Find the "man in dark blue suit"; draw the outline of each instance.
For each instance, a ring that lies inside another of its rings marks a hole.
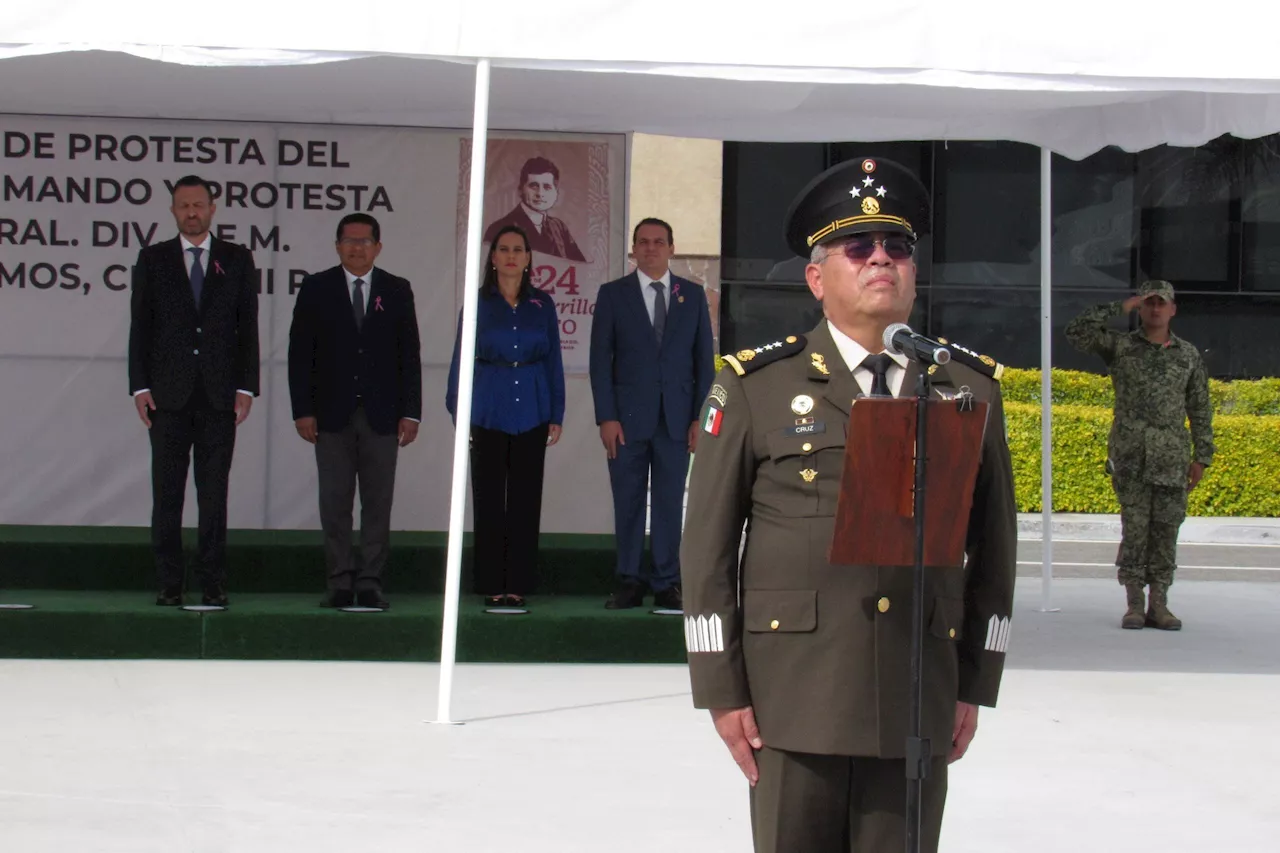
[[[289,347],[289,384],[296,429],[303,439],[314,444],[319,477],[319,499],[328,574],[328,592],[321,606],[346,607],[353,604],[385,610],[390,606],[382,594],[382,576],[389,552],[389,533],[398,449],[416,439],[421,417],[421,369],[419,333],[411,284],[373,265],[381,249],[379,224],[371,215],[356,213],[344,217],[338,226],[336,248],[342,264],[304,279],[295,304]],[[352,561],[352,517],[357,481],[361,499],[361,558],[358,572]]]
[[[708,303],[702,287],[672,274],[668,264],[675,250],[671,226],[660,219],[645,218],[633,230],[633,251],[638,271],[600,286],[591,334],[590,373],[596,418],[607,455],[614,502],[618,588],[605,605],[609,609],[627,609],[643,604],[646,582],[641,573],[647,486],[651,486],[651,542],[652,570],[647,580],[658,608],[682,610],[679,557],[684,492],[690,453],[696,448],[698,408],[709,390],[715,371]]]

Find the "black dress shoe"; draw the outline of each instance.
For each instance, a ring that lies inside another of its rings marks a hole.
[[[667,589],[654,594],[655,609],[677,610],[683,611],[682,597],[682,593],[679,585],[675,585]]]
[[[365,608],[373,608],[381,610],[386,610],[390,609],[390,604],[382,595],[380,591],[376,590],[361,590],[356,593],[356,599],[358,606]]]
[[[163,606],[182,606],[182,591],[181,587],[165,587],[159,593],[156,600],[156,605]]]
[[[506,600],[506,595],[492,595],[490,596],[485,596],[483,600],[485,607],[490,608],[502,607],[505,606]]]
[[[215,584],[204,589],[202,601],[203,606],[212,606],[225,607],[229,606],[229,600],[225,592],[221,586]]]
[[[643,605],[645,589],[643,585],[636,583],[625,583],[605,602],[605,608],[612,610],[630,609]]]
[[[332,590],[324,597],[320,603],[320,607],[331,608],[345,608],[353,606],[355,599],[354,593],[350,590]]]

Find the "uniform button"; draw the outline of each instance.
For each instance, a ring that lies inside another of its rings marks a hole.
[[[198,349],[194,349],[193,352],[194,355],[199,355],[199,351]]]
[[[202,329],[199,327],[198,326],[196,330],[197,334],[198,334],[202,333]]]
[[[802,445],[802,449],[804,452],[808,452],[812,450],[812,444],[807,442]]]
[[[949,629],[948,634],[949,637],[954,639],[956,635],[956,633],[955,629]]]
[[[780,625],[779,621],[775,619],[771,621],[770,626],[771,630],[777,630]]]
[[[513,383],[517,385],[519,384],[519,380],[515,380],[515,383]]]
[[[886,597],[881,597],[877,604],[877,608],[880,613],[885,613],[889,611],[891,604],[890,600]]]

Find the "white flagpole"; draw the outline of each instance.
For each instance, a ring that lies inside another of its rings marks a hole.
[[[1048,148],[1041,148],[1041,211],[1040,234],[1041,256],[1041,347],[1042,449],[1041,458],[1042,480],[1042,588],[1041,612],[1054,612],[1052,605],[1052,493],[1052,308],[1051,285],[1052,263],[1052,194],[1051,187],[1052,153]]]
[[[465,511],[473,391],[474,363],[482,230],[482,213],[486,162],[490,84],[490,60],[481,58],[476,65],[475,95],[471,158],[462,322],[450,512],[447,551],[437,716],[435,723],[452,724],[451,707],[456,651],[462,546]]]

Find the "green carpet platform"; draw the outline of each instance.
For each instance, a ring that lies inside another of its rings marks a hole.
[[[359,614],[319,608],[324,586],[320,533],[313,531],[230,531],[228,539],[231,608],[223,612],[199,613],[156,606],[148,533],[144,528],[0,527],[0,602],[36,605],[32,610],[0,611],[0,658],[162,658],[433,661],[439,659],[446,537],[441,533],[395,533],[385,592],[393,606],[385,613]],[[613,537],[556,534],[542,537],[539,593],[529,599],[530,614],[500,617],[484,613],[479,597],[469,594],[469,548],[464,548],[463,594],[458,635],[459,662],[684,663],[683,619],[650,614],[648,607],[621,612],[605,611],[603,601],[612,587]],[[188,594],[187,604],[199,604],[199,590]]]

